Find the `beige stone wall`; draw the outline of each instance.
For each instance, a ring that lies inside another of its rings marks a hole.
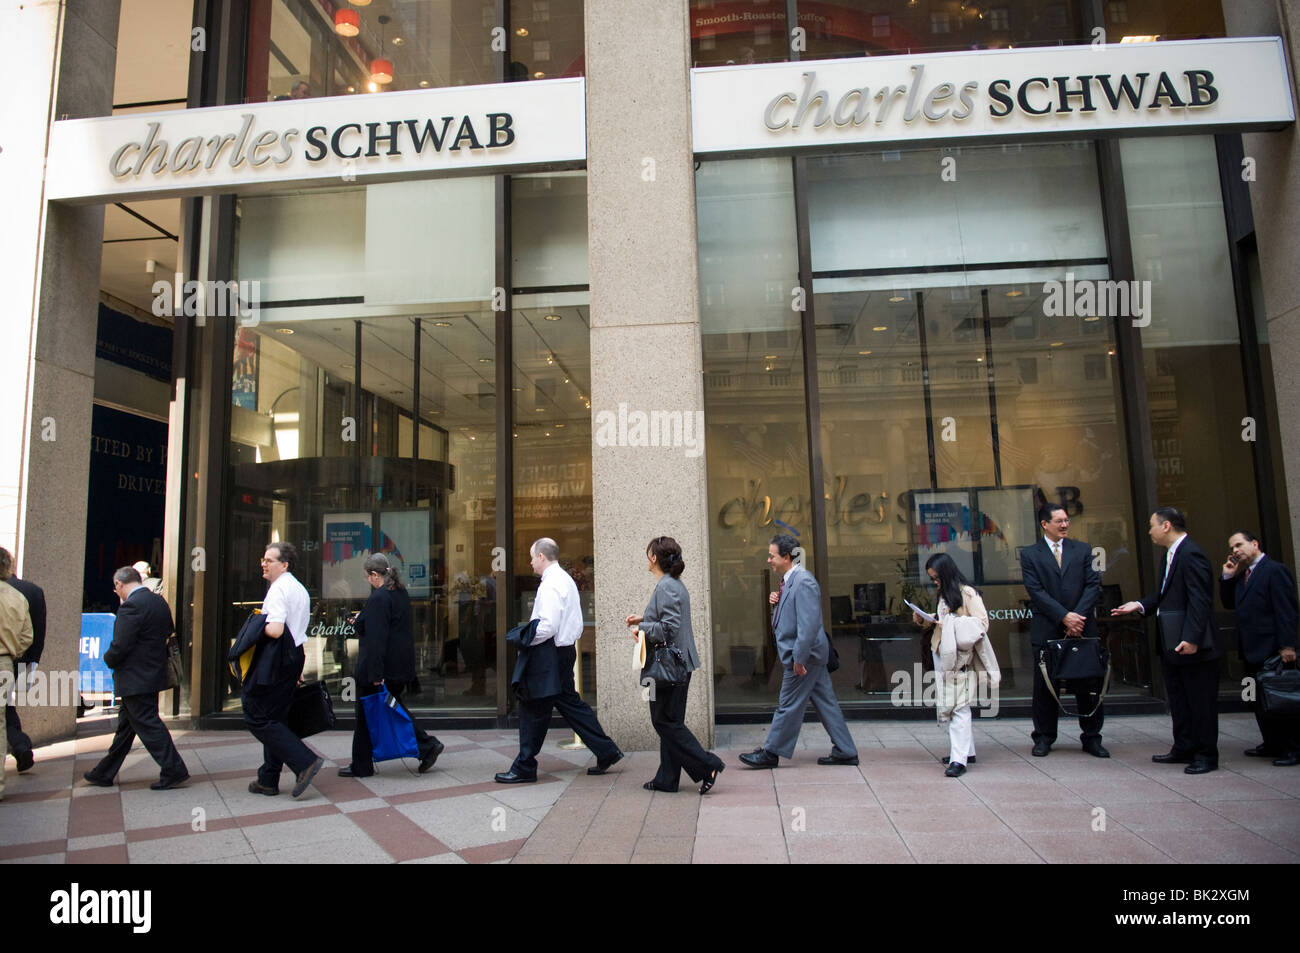
[[[600,719],[608,732],[626,751],[659,746],[630,659],[631,644],[624,617],[642,613],[653,587],[643,554],[651,537],[670,534],[682,544],[687,568],[683,578],[692,597],[692,619],[703,668],[692,681],[687,723],[705,745],[711,744],[713,700],[705,457],[681,447],[600,446],[600,412],[679,412],[692,415],[704,408],[697,269],[694,177],[690,139],[689,43],[686,0],[646,3],[635,0],[587,0],[585,9],[588,130],[588,165],[593,441],[593,498],[596,568],[596,645]]]

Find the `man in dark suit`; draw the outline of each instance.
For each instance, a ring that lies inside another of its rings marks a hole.
[[[1093,568],[1091,545],[1068,538],[1070,520],[1063,505],[1045,504],[1038,513],[1043,536],[1037,543],[1021,551],[1022,578],[1032,607],[1031,643],[1036,661],[1048,641],[1064,638],[1098,637],[1093,611],[1101,588],[1100,574]],[[1082,749],[1094,757],[1109,758],[1109,753],[1101,743],[1104,712],[1098,698],[1101,688],[1100,679],[1075,680],[1071,687],[1078,707]],[[1059,705],[1035,662],[1032,703],[1034,756],[1046,757],[1057,738]]]
[[[1217,769],[1219,655],[1215,645],[1212,610],[1212,565],[1203,550],[1187,535],[1184,513],[1173,507],[1160,507],[1149,518],[1149,534],[1154,544],[1167,549],[1159,590],[1138,601],[1128,602],[1111,611],[1113,616],[1138,612],[1157,615],[1157,635],[1172,722],[1173,746],[1170,752],[1152,756],[1154,763],[1185,763],[1185,774],[1203,774]]]
[[[140,574],[130,566],[118,569],[114,575],[114,591],[122,602],[115,621],[112,643],[104,656],[104,663],[114,671],[114,693],[121,696],[118,724],[113,741],[105,757],[83,777],[94,786],[111,786],[137,735],[161,769],[160,779],[151,785],[152,790],[167,790],[189,781],[189,773],[158,713],[158,693],[167,689],[167,639],[175,629],[167,601],[142,586]]]
[[[32,582],[20,579],[14,575],[14,559],[7,550],[0,548],[0,577],[26,597],[34,633],[33,643],[15,662],[15,677],[18,673],[17,665],[35,666],[40,660],[45,640],[46,620],[46,605],[43,590]],[[29,770],[34,764],[33,746],[29,737],[23,732],[20,718],[16,707],[6,702],[5,711],[5,725],[9,752],[15,756],[19,774]]]
[[[1220,593],[1224,608],[1235,611],[1240,653],[1252,671],[1258,670],[1267,659],[1279,654],[1285,663],[1293,663],[1296,658],[1298,607],[1295,581],[1287,566],[1264,555],[1257,540],[1250,532],[1240,531],[1229,537],[1231,554],[1222,567]],[[1288,766],[1300,765],[1300,719],[1289,716],[1270,718],[1262,713],[1258,694],[1255,701],[1255,713],[1263,741],[1260,745],[1244,752],[1247,756],[1274,758],[1273,765]]]

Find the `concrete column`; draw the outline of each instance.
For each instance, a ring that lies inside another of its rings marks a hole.
[[[702,438],[694,429],[703,407],[702,357],[696,243],[695,193],[690,131],[689,41],[687,1],[589,0],[585,3],[593,440],[593,499],[596,563],[596,638],[600,720],[624,749],[651,749],[659,746],[630,659],[631,641],[623,618],[642,612],[653,589],[644,554],[648,541],[659,534],[675,537],[683,548],[696,644],[703,665],[692,681],[686,722],[705,746],[712,744],[713,701],[706,478]],[[602,445],[601,413],[619,414],[621,404],[628,413],[680,413],[697,443],[692,447]]]
[[[0,145],[8,196],[0,273],[15,303],[11,328],[0,351],[0,393],[21,429],[0,430],[0,544],[16,548],[19,575],[43,587],[48,601],[47,640],[40,668],[49,673],[76,673],[78,661],[99,279],[104,215],[102,207],[78,208],[45,204],[41,188],[48,123],[56,119],[106,115],[111,113],[119,0],[80,0],[23,4],[6,0],[0,10],[0,27],[18,61],[12,68],[27,80],[22,94],[6,102],[5,139]],[[25,729],[38,744],[71,734],[75,727],[75,692],[67,704],[20,708]]]
[[[1291,502],[1291,539],[1300,540],[1300,438],[1295,425],[1300,418],[1300,285],[1295,280],[1300,271],[1300,135],[1295,125],[1281,131],[1243,134],[1244,155],[1256,159],[1256,181],[1249,186],[1256,230],[1266,319],[1282,445],[1280,449],[1285,475],[1285,494]],[[1295,86],[1300,55],[1300,0],[1242,0],[1223,4],[1227,33],[1234,36],[1281,35],[1287,53],[1293,86],[1292,95],[1300,103],[1300,87]]]

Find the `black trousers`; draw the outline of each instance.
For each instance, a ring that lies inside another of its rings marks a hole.
[[[1058,693],[1064,696],[1067,690],[1073,695],[1079,718],[1081,731],[1080,740],[1085,745],[1093,741],[1100,741],[1104,718],[1104,704],[1091,717],[1083,717],[1097,706],[1097,696],[1102,686],[1102,679],[1071,679],[1058,686]],[[1032,698],[1032,717],[1033,725],[1032,738],[1034,742],[1044,741],[1050,745],[1056,742],[1060,709],[1057,702],[1052,696],[1036,660],[1038,649],[1034,648],[1035,659]]]
[[[352,759],[351,766],[356,776],[368,776],[374,774],[373,749],[364,709],[362,698],[377,693],[380,687],[372,684],[359,689],[355,703],[355,714],[356,720],[352,745]],[[432,747],[438,743],[436,737],[428,735],[400,699],[407,687],[405,683],[392,682],[386,684],[388,691],[405,713],[411,718],[421,758]]]
[[[592,710],[577,693],[574,686],[573,669],[576,658],[576,648],[572,646],[556,647],[557,661],[561,671],[562,686],[560,694],[549,698],[520,702],[519,711],[520,751],[512,766],[513,772],[525,777],[535,777],[537,773],[537,756],[543,746],[553,710],[558,710],[565,721],[599,760],[612,760],[619,750],[616,744],[605,734]]]
[[[1263,713],[1261,700],[1257,697],[1254,703],[1254,712],[1261,734],[1263,747],[1277,757],[1293,753],[1300,754],[1300,718],[1293,716],[1269,716]]]
[[[720,759],[708,753],[684,724],[689,686],[689,673],[686,684],[678,686],[664,683],[656,684],[653,697],[649,704],[652,723],[660,739],[660,766],[654,780],[655,786],[670,791],[677,791],[683,768],[693,781],[698,783],[722,764]]]
[[[32,752],[33,747],[30,738],[23,732],[20,718],[17,709],[13,705],[5,704],[5,726],[8,752],[12,755],[21,756]],[[14,663],[13,668],[16,679],[18,674],[18,664]]]
[[[1173,752],[1180,755],[1202,758],[1217,764],[1218,756],[1217,742],[1218,726],[1217,700],[1219,676],[1219,664],[1217,660],[1176,665],[1162,659],[1166,689],[1172,717]]]
[[[294,647],[298,661],[292,668],[292,676],[268,688],[242,694],[242,698],[245,726],[264,747],[264,761],[258,770],[258,783],[264,786],[278,788],[282,767],[287,764],[296,776],[316,761],[317,756],[288,728],[286,721],[297,683],[305,661],[305,655],[300,647]]]
[[[89,773],[104,781],[113,781],[137,736],[159,766],[161,780],[175,780],[189,775],[187,769],[175,746],[168,730],[159,717],[157,693],[122,696],[116,731],[108,752]]]

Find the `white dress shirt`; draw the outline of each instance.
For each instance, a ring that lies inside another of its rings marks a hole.
[[[306,589],[289,571],[285,571],[270,585],[263,603],[262,610],[267,617],[267,623],[283,623],[287,625],[296,646],[302,646],[307,638],[310,621],[309,595]]]
[[[580,638],[584,627],[580,596],[574,581],[557,562],[549,565],[543,572],[534,602],[531,618],[540,620],[532,643],[536,644],[553,638],[557,647],[573,646]]]

